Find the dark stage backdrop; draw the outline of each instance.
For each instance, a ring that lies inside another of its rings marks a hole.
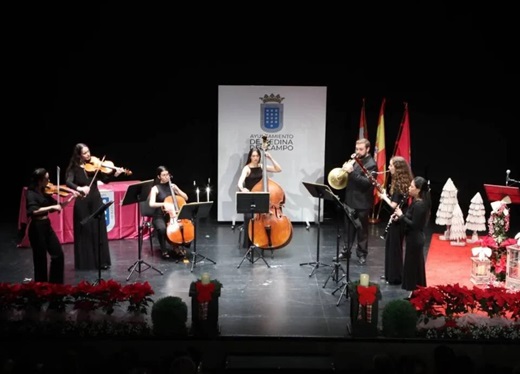
[[[353,151],[357,135],[362,97],[366,98],[369,139],[374,143],[381,98],[386,97],[385,123],[387,160],[392,154],[405,103],[409,102],[413,173],[430,179],[434,204],[433,219],[442,187],[449,177],[459,190],[458,200],[466,217],[471,197],[481,191],[489,215],[489,205],[483,189],[483,183],[504,184],[506,170],[511,169],[511,178],[520,179],[516,143],[507,127],[515,124],[516,96],[502,93],[508,87],[515,87],[519,77],[508,72],[506,61],[508,56],[486,40],[480,39],[481,31],[467,29],[467,46],[463,48],[451,29],[423,39],[423,44],[411,46],[396,42],[399,35],[388,36],[377,45],[369,42],[361,50],[351,49],[352,58],[343,63],[330,63],[345,52],[337,37],[329,41],[336,47],[329,51],[321,51],[319,38],[309,32],[295,33],[273,45],[277,52],[300,46],[305,35],[310,37],[307,47],[313,48],[313,55],[325,56],[317,62],[308,59],[259,58],[242,57],[236,46],[228,61],[219,59],[220,54],[212,48],[219,38],[210,31],[205,38],[183,37],[166,31],[169,26],[146,16],[161,13],[147,8],[144,14],[107,4],[99,8],[71,11],[69,18],[53,13],[53,9],[38,9],[26,15],[24,30],[13,45],[11,105],[8,109],[13,115],[4,127],[3,145],[5,205],[1,220],[16,223],[21,190],[34,167],[47,167],[54,182],[56,165],[61,167],[63,177],[74,144],[81,142],[88,144],[94,156],[103,157],[134,172],[128,179],[153,179],[157,165],[166,165],[172,170],[175,182],[195,200],[193,181],[204,184],[208,176],[217,181],[217,97],[219,85],[277,85],[328,86],[324,178],[332,168],[340,166]],[[423,19],[423,24],[415,20],[415,33],[424,32],[438,20]],[[512,212],[512,230],[518,230],[520,220],[517,205]],[[243,50],[245,54],[259,49],[258,42],[252,41]],[[334,217],[331,207],[325,203],[325,218]],[[216,34],[233,43],[232,35],[223,31]],[[213,185],[212,199],[218,199],[218,192]],[[469,47],[479,47],[478,52]]]

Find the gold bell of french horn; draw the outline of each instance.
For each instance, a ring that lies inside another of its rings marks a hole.
[[[328,175],[327,179],[330,186],[336,190],[340,190],[346,188],[348,181],[348,174],[345,170],[340,167],[331,170]]]

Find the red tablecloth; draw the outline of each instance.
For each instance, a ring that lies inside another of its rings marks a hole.
[[[138,181],[119,181],[101,185],[100,184],[99,189],[104,202],[115,201],[105,212],[105,219],[107,224],[108,240],[125,239],[130,238],[134,239],[138,238],[139,214],[137,203],[120,206],[128,186],[140,182]],[[52,226],[56,233],[61,243],[71,243],[74,241],[73,232],[73,212],[74,200],[63,209],[61,213],[51,213],[49,216]],[[27,188],[23,187],[19,210],[18,227],[20,230],[27,224],[28,220],[26,213],[26,194]],[[18,245],[20,247],[31,247],[26,232],[22,240]],[[67,198],[60,197],[61,201]]]

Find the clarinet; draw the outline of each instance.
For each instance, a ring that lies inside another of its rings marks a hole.
[[[381,239],[386,240],[386,238],[388,231],[390,227],[394,221],[394,214],[392,213],[386,226],[383,235],[380,236]],[[408,193],[405,193],[399,203],[396,208],[402,208],[402,207],[407,200],[408,198]]]

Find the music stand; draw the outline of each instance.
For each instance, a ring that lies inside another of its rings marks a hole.
[[[198,253],[196,245],[197,233],[197,227],[196,218],[206,218],[209,214],[213,201],[208,202],[188,203],[183,205],[180,210],[176,218],[177,220],[188,219],[192,221],[194,229],[193,249],[192,254],[193,257],[192,262],[191,271],[192,273],[196,263],[205,259],[215,264],[217,263],[215,261],[205,256]],[[202,257],[199,261],[198,257]]]
[[[329,264],[325,264],[320,261],[320,247],[321,217],[321,199],[333,200],[327,192],[327,189],[331,193],[329,186],[326,185],[307,182],[302,182],[302,183],[313,197],[318,198],[318,225],[317,238],[316,261],[311,262],[301,263],[300,262],[300,266],[305,265],[311,265],[313,268],[309,276],[310,278],[321,265],[326,266],[332,266]]]
[[[154,180],[152,179],[129,185],[121,202],[121,206],[137,203],[138,213],[138,219],[141,219],[140,205],[139,202],[146,201],[153,185]],[[142,239],[143,226],[140,221],[138,228],[138,259],[128,269],[130,272],[126,280],[128,281],[134,272],[135,271],[139,274],[151,268],[163,276],[163,272],[143,260],[142,259],[142,247],[143,237]],[[146,268],[142,269],[142,265],[146,265]]]
[[[339,219],[337,219],[337,237],[336,260],[332,271],[323,286],[324,288],[331,277],[336,283],[338,283],[343,280],[342,284],[337,287],[331,294],[334,295],[339,289],[341,292],[336,305],[338,306],[344,295],[347,299],[349,298],[348,287],[350,280],[349,275],[351,252],[353,240],[351,240],[352,232],[348,232],[349,238],[349,244],[346,249],[346,271],[340,266],[339,249],[340,234],[339,231]],[[355,210],[346,204],[341,202],[339,198],[329,190],[327,191],[335,202],[336,207],[338,211],[342,211],[346,217],[350,220],[354,228],[358,230],[361,226],[361,223],[356,215]],[[343,275],[339,277],[339,270],[343,270]]]
[[[98,284],[102,281],[101,274],[101,251],[102,243],[100,226],[101,222],[100,223],[100,218],[102,215],[104,220],[104,213],[109,206],[113,204],[114,201],[109,201],[106,203],[104,203],[89,216],[84,219],[79,223],[82,227],[93,219],[96,219],[98,227],[97,226],[98,238],[98,277],[97,281],[93,282],[93,284]]]
[[[269,204],[270,196],[269,192],[236,192],[236,207],[237,213],[250,213],[253,221],[255,213],[269,213]],[[258,253],[259,250],[254,241],[254,224],[251,220],[252,226],[251,245],[237,267],[238,269],[247,257],[251,265],[261,258],[269,269],[271,267],[264,258],[263,253]],[[255,252],[258,256],[255,260],[254,256]],[[247,228],[245,228],[247,236]]]
[[[494,201],[499,201],[508,195],[511,200],[511,204],[520,204],[520,187],[514,186],[506,186],[498,185],[484,184],[484,188],[489,201],[493,202]]]

